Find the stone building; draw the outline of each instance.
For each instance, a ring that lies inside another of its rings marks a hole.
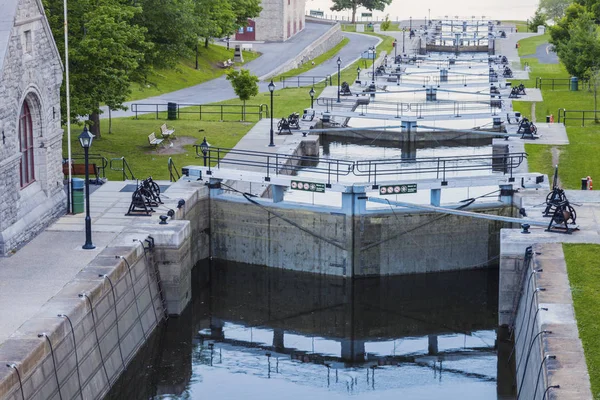
[[[236,35],[236,39],[241,40],[251,40],[273,42],[278,42],[285,41],[292,37],[304,29],[305,25],[305,6],[306,0],[262,0],[261,4],[262,10],[259,16],[253,20],[255,24],[250,24],[246,27],[240,29]]]
[[[29,240],[65,212],[66,198],[63,188],[62,161],[62,135],[60,111],[60,90],[62,79],[62,63],[40,0],[2,0],[0,20],[0,199],[0,255],[7,255]]]

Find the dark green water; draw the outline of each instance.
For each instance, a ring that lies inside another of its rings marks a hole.
[[[171,318],[157,330],[114,387],[107,399],[312,399],[354,398],[359,399],[498,399],[497,388],[502,392],[510,391],[511,382],[498,381],[496,338],[498,278],[498,269],[488,269],[432,274],[347,280],[276,269],[220,262],[198,264],[193,273],[193,300],[180,318]]]

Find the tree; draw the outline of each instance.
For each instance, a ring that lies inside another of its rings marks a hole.
[[[227,77],[226,79],[230,81],[235,93],[243,102],[243,109],[242,120],[245,120],[245,109],[246,101],[258,94],[258,77],[251,74],[249,70],[245,69],[238,70],[231,70],[227,73]]]
[[[247,18],[254,18],[258,16],[262,10],[261,4],[261,0],[229,0],[231,4],[231,8],[235,14],[235,18],[236,28],[240,26],[247,26]]]
[[[145,27],[147,31],[146,38],[155,44],[153,50],[146,53],[145,58],[146,62],[156,68],[174,67],[182,57],[192,56],[192,50],[199,39],[196,30],[195,5],[194,0],[137,0],[137,4],[141,6],[143,11],[136,16],[135,23]]]
[[[567,7],[564,17],[559,20],[555,25],[550,27],[550,43],[554,45],[557,50],[562,44],[567,42],[570,38],[570,33],[571,25],[587,12],[582,5],[574,3]]]
[[[535,13],[533,17],[529,22],[529,26],[528,27],[530,31],[535,32],[537,31],[539,25],[540,26],[546,26],[546,23],[547,17],[540,8],[538,8]]]
[[[594,23],[593,14],[587,12],[571,23],[569,33],[569,39],[555,46],[558,55],[568,72],[573,76],[579,77],[581,79],[589,79],[592,71],[600,57],[600,36],[598,32],[598,26]]]
[[[123,105],[129,93],[133,74],[140,68],[145,52],[153,46],[144,39],[145,29],[132,23],[135,14],[141,12],[140,8],[127,5],[117,0],[80,0],[69,3],[69,39],[71,115],[67,117],[65,101],[63,110],[64,122],[77,120],[79,116],[89,115],[91,132],[100,138],[100,125],[99,120],[100,104],[104,103],[112,109],[126,109]],[[46,13],[61,55],[64,54],[64,38],[63,33],[62,0],[47,0]],[[64,80],[61,99],[64,99]]]
[[[385,19],[381,24],[381,29],[384,31],[390,30],[389,29],[391,25],[391,22],[389,18],[389,14],[386,14]]]
[[[375,10],[382,11],[384,10],[386,5],[390,5],[393,0],[332,0],[333,5],[330,9],[334,11],[352,10],[352,23],[355,23],[355,19],[356,13],[357,8],[361,6],[371,11]]]
[[[539,8],[546,16],[554,21],[560,20],[565,14],[566,9],[572,2],[572,0],[540,0]]]
[[[198,37],[204,38],[204,44],[207,48],[211,38],[218,37],[222,37],[231,34],[236,28],[236,16],[231,4],[227,1],[218,2],[214,0],[196,0],[195,9],[197,28],[197,33]]]

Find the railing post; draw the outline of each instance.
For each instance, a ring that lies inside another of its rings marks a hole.
[[[585,123],[585,111],[582,111],[582,127],[584,127]]]
[[[158,109],[159,107],[157,103],[156,105],[156,119],[159,119],[158,113],[159,113]]]
[[[135,118],[137,121],[138,117],[137,106],[138,105],[134,104],[133,103],[132,108],[136,109],[135,110]]]
[[[202,105],[199,105],[199,120],[202,120]]]
[[[220,105],[220,111],[221,121],[224,121],[223,116],[223,105]]]

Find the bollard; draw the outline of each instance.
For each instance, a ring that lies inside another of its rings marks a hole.
[[[546,123],[550,123],[551,121],[551,119],[549,115],[547,115],[546,118]]]

